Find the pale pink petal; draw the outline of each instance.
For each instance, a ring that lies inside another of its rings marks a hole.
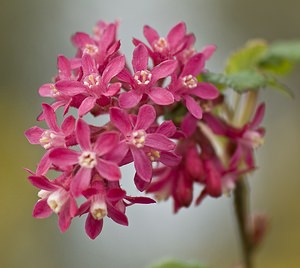
[[[147,134],[146,137],[145,141],[145,145],[158,150],[167,151],[174,150],[176,146],[176,144],[165,136],[161,134],[157,133],[153,133],[151,134]]]
[[[38,91],[39,91],[40,96],[45,97],[54,97],[54,93],[53,88],[54,90],[54,84],[48,83],[47,84],[43,84],[39,89]]]
[[[134,50],[133,55],[132,64],[134,71],[135,72],[148,69],[147,68],[148,62],[148,53],[147,49],[144,45],[140,44]]]
[[[73,165],[77,163],[78,163],[79,159],[80,153],[66,148],[56,148],[51,151],[49,157],[53,164],[55,165],[64,167]]]
[[[83,116],[94,108],[97,98],[93,96],[89,97],[88,97],[83,100],[78,110],[78,114],[81,118]]]
[[[101,233],[103,226],[103,219],[99,220],[94,219],[92,215],[89,213],[86,220],[85,227],[86,234],[92,239],[94,239]]]
[[[180,22],[172,28],[169,32],[167,36],[167,40],[171,47],[174,48],[176,47],[183,38],[185,35],[186,31],[186,27],[185,23],[181,22]]]
[[[87,189],[90,185],[91,175],[92,169],[88,168],[85,168],[81,167],[73,178],[73,179],[71,182],[71,190],[75,197],[77,197],[81,195],[83,191]]]
[[[143,95],[141,94],[139,94],[133,91],[128,91],[130,92],[125,92],[120,95],[119,98],[119,104],[121,108],[123,108],[127,109],[132,108],[138,104],[142,98]]]
[[[76,137],[79,144],[82,149],[83,150],[90,151],[91,149],[90,134],[90,130],[89,126],[86,122],[81,119],[79,119],[76,126]]]
[[[133,147],[132,146],[131,150],[134,161],[134,166],[135,168],[137,173],[141,179],[149,183],[152,177],[152,165],[150,160],[146,155],[146,154],[143,150]]]
[[[145,130],[149,128],[154,122],[156,118],[156,112],[152,105],[143,105],[139,110],[136,123],[134,129],[137,130],[143,129]]]
[[[94,145],[94,151],[98,154],[96,155],[100,156],[104,155],[111,151],[118,145],[120,137],[119,138],[119,133],[110,131],[108,131],[99,135]]]
[[[173,60],[167,60],[155,66],[151,71],[152,76],[151,83],[154,83],[158,80],[162,78],[164,78],[171,75],[176,70],[177,66],[177,61]]]
[[[100,175],[106,179],[110,181],[119,181],[121,177],[121,173],[119,168],[117,164],[113,163],[113,162],[98,158],[96,168]]]
[[[173,103],[174,103],[174,97],[172,93],[166,89],[158,87],[154,87],[150,89],[148,93],[149,98],[155,103],[159,105],[169,105]]]
[[[127,112],[119,108],[115,107],[114,107],[110,109],[110,117],[111,121],[114,125],[116,127],[124,134],[126,135],[128,133],[132,130],[132,126],[128,115]]]
[[[190,94],[193,95],[194,95],[200,98],[210,100],[217,98],[220,94],[218,89],[213,85],[209,83],[201,82],[199,82],[195,88],[189,90]]]
[[[122,55],[120,56],[119,56],[110,61],[109,63],[104,70],[102,76],[102,80],[105,85],[109,83],[111,79],[121,72],[124,68],[125,64],[125,57],[126,56]]]
[[[49,207],[47,203],[47,199],[41,199],[35,204],[32,215],[36,218],[45,218],[49,217],[52,213],[52,211],[50,207]]]
[[[186,96],[184,97],[186,106],[189,111],[192,115],[198,119],[201,119],[202,117],[202,109],[198,103],[191,97],[190,96]]]
[[[45,130],[36,126],[33,127],[29,129],[24,133],[28,141],[32,144],[40,144],[40,140],[41,136],[44,132]]]
[[[145,25],[143,31],[145,37],[150,45],[151,45],[160,38],[160,37],[156,30],[155,30],[151,27],[147,25]]]

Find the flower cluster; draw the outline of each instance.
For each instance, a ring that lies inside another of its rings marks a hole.
[[[131,62],[120,52],[120,42],[117,38],[118,23],[106,23],[101,21],[95,26],[93,35],[79,32],[72,37],[72,41],[77,50],[75,57],[69,58],[62,55],[58,56],[57,65],[58,72],[52,83],[43,84],[39,90],[40,96],[52,98],[51,105],[44,103],[38,121],[45,121],[47,125],[46,130],[35,125],[24,133],[31,144],[39,144],[46,150],[35,172],[28,170],[30,182],[39,189],[39,199],[34,208],[33,217],[44,218],[53,213],[58,215],[60,231],[64,232],[68,229],[73,218],[87,214],[85,229],[89,237],[93,239],[99,235],[103,226],[103,219],[107,216],[119,224],[128,225],[125,208],[134,204],[147,204],[155,202],[152,198],[141,196],[135,197],[129,196],[121,186],[122,173],[120,167],[132,163],[135,169],[134,182],[140,192],[152,193],[159,199],[174,198],[174,211],[190,205],[193,199],[193,184],[201,184],[204,188],[195,202],[199,203],[206,196],[218,197],[233,188],[239,175],[255,168],[252,149],[261,143],[264,133],[259,125],[263,117],[264,105],[259,107],[253,120],[240,128],[233,127],[214,111],[225,101],[222,95],[214,85],[201,81],[201,74],[206,72],[205,64],[215,50],[215,46],[209,45],[198,53],[195,48],[195,36],[187,32],[185,23],[181,22],[174,26],[165,37],[161,37],[151,26],[144,26],[145,43],[137,39],[133,39],[134,48]],[[225,137],[227,142],[223,149],[227,156],[227,162],[217,152],[214,142],[219,136]],[[91,114],[98,120],[96,125],[89,124],[85,118],[86,114]],[[50,171],[55,171],[56,178],[49,178]],[[108,119],[104,124],[101,115],[107,115]],[[57,121],[58,115],[63,117],[61,125]]]

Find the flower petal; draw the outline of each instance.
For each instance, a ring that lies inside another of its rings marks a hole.
[[[110,205],[107,206],[108,212],[108,216],[114,221],[119,224],[123,225],[128,226],[128,220],[125,214],[118,210],[114,207]]]
[[[88,97],[83,100],[78,110],[78,114],[80,118],[81,117],[83,116],[94,108],[97,98],[98,97],[90,96],[92,97]]]
[[[136,170],[137,173],[141,179],[147,182],[150,182],[152,177],[152,164],[149,158],[148,158],[143,150],[133,147],[131,147],[131,150],[134,161],[134,166]]]
[[[77,163],[78,163],[79,160],[78,159],[80,155],[80,153],[69,149],[67,148],[56,148],[51,151],[49,157],[52,163],[55,165],[64,167],[73,165]]]
[[[24,133],[28,141],[32,144],[40,144],[40,140],[41,136],[44,132],[45,130],[36,126],[33,127],[29,129]]]
[[[152,125],[156,118],[156,112],[152,105],[143,105],[139,110],[136,123],[134,129],[137,130],[141,130],[139,129],[145,130],[149,128]]]
[[[174,26],[169,32],[167,36],[167,40],[171,47],[174,48],[178,45],[185,35],[186,31],[186,27],[185,23],[181,22],[180,22]]]
[[[56,83],[55,86],[59,92],[64,94],[65,95],[70,96],[74,96],[81,93],[85,92],[86,90],[85,86],[80,82],[79,81],[61,80]]]
[[[51,191],[57,188],[54,184],[45,177],[43,176],[29,176],[28,179],[29,180],[31,184],[40,189],[48,191]]]
[[[61,129],[65,136],[68,136],[72,134],[75,128],[75,118],[72,116],[68,116],[63,122],[61,126]]]
[[[154,134],[147,134],[145,140],[145,145],[158,150],[167,151],[175,150],[176,144],[165,136],[161,134],[157,133],[152,133]]]
[[[134,50],[133,55],[132,64],[134,71],[135,72],[148,69],[147,68],[148,62],[148,53],[147,49],[143,44],[139,44]]]
[[[102,76],[102,80],[105,85],[107,85],[113,77],[114,77],[122,71],[125,65],[125,57],[126,56],[123,55],[119,56],[110,61],[104,70]]]
[[[103,228],[103,219],[99,220],[95,220],[91,214],[89,213],[86,220],[85,227],[86,234],[92,239],[95,239],[101,232]]]
[[[98,73],[98,71],[96,67],[95,61],[92,57],[92,56],[88,54],[84,54],[82,57],[82,65],[83,77],[85,77],[93,73],[99,74]]]
[[[57,132],[61,131],[60,130],[57,124],[56,114],[51,106],[45,103],[42,104],[44,117],[47,124],[49,128]]]
[[[132,130],[132,126],[128,115],[127,112],[119,108],[115,107],[111,108],[110,109],[110,117],[111,121],[114,125],[116,127],[124,134],[126,135],[128,133]]]
[[[119,181],[121,177],[121,173],[119,168],[117,164],[113,163],[113,162],[102,159],[97,159],[97,163],[96,168],[100,175],[106,179],[110,181]]]
[[[119,104],[121,108],[123,108],[127,109],[132,108],[138,104],[142,98],[143,94],[137,94],[139,93],[132,91],[128,91],[130,92],[125,92],[120,95],[119,98]]]
[[[155,66],[151,71],[152,76],[151,83],[155,83],[158,80],[162,78],[164,78],[171,75],[176,70],[177,66],[177,61],[175,60],[167,60]]]
[[[213,85],[209,83],[201,82],[199,82],[195,88],[189,90],[190,94],[194,95],[200,98],[210,100],[217,98],[220,94],[218,89]]]
[[[118,145],[119,141],[119,133],[117,132],[110,131],[100,134],[96,141],[94,146],[94,150],[97,154],[99,156],[105,155],[107,153],[111,151]]]
[[[81,195],[83,191],[87,189],[88,188],[90,184],[91,176],[92,169],[88,168],[81,167],[73,178],[73,179],[71,182],[71,190],[75,197],[77,197]]]
[[[36,204],[35,204],[32,215],[36,218],[45,218],[49,217],[52,213],[52,211],[50,207],[49,207],[47,203],[47,198],[39,200]]]
[[[150,90],[149,89],[148,95],[153,102],[159,105],[169,105],[173,103],[174,103],[174,97],[172,93],[166,89],[158,87],[155,87]]]
[[[165,165],[170,167],[174,167],[178,165],[180,163],[181,159],[181,157],[176,154],[172,152],[161,152],[160,155],[159,161]]]
[[[145,37],[149,43],[151,45],[160,38],[160,37],[156,30],[151,27],[147,25],[145,25],[143,29],[143,32]]]
[[[90,134],[90,130],[89,126],[86,122],[81,119],[79,119],[76,126],[76,137],[79,144],[82,149],[83,150],[90,151],[91,149]]]
[[[189,111],[192,115],[198,119],[201,119],[202,117],[202,109],[198,103],[191,97],[190,96],[186,96],[184,97],[186,106]]]
[[[205,63],[205,56],[201,53],[199,53],[191,57],[183,68],[183,70],[180,76],[183,77],[189,75],[197,76],[201,72],[204,67]]]

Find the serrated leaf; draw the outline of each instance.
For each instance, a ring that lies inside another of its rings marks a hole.
[[[192,264],[176,261],[168,261],[149,267],[152,268],[204,268],[203,266],[196,264]]]
[[[259,69],[264,72],[283,76],[289,74],[293,69],[294,65],[295,64],[290,61],[278,58],[266,56],[262,60],[259,64]]]
[[[257,90],[266,86],[267,84],[267,80],[264,75],[258,73],[254,71],[242,71],[237,73],[229,74],[223,74],[207,73],[202,75],[204,80],[211,83],[215,84],[215,85],[234,89],[235,91],[240,92],[251,90]]]
[[[227,61],[225,69],[225,73],[227,74],[231,74],[236,73],[243,71],[255,70],[258,64],[261,60],[262,56],[266,53],[268,46],[266,42],[262,40],[250,40],[246,45],[246,46],[237,51],[231,55]]]

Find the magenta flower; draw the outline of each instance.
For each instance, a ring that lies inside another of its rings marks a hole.
[[[147,47],[144,43],[136,39],[133,39],[133,42],[137,47],[140,43],[146,46],[152,59],[153,59],[155,65],[160,63],[165,60],[171,59],[184,49],[189,38],[186,34],[186,27],[185,23],[181,22],[173,27],[169,32],[165,38],[160,36],[157,31],[148,25],[144,26],[144,35],[150,45],[151,48]]]
[[[53,150],[49,156],[53,164],[59,167],[63,167],[76,165],[78,168],[77,172],[74,176],[71,183],[71,191],[76,197],[89,187],[93,169],[95,168],[99,175],[108,180],[115,181],[120,180],[121,174],[119,168],[114,162],[105,160],[105,155],[116,147],[119,141],[119,134],[115,132],[107,132],[100,134],[93,147],[90,140],[90,130],[88,125],[83,120],[79,119],[77,123],[76,132],[76,138],[82,150],[81,152],[76,151],[65,148],[58,148]]]
[[[179,76],[172,75],[172,82],[170,88],[174,96],[176,101],[183,100],[187,108],[192,115],[198,119],[202,119],[202,109],[198,102],[193,97],[197,97],[201,100],[211,100],[216,98],[219,96],[219,92],[216,87],[209,83],[202,82],[198,82],[197,77],[200,74],[204,67],[205,62],[205,58],[204,54],[198,53],[189,59],[187,63],[184,66]]]
[[[71,223],[72,218],[76,215],[77,211],[77,207],[76,202],[73,196],[70,192],[68,188],[64,187],[61,183],[62,180],[66,180],[65,174],[53,181],[49,181],[46,177],[33,175],[28,178],[31,183],[37,188],[41,189],[37,195],[41,198],[35,205],[33,212],[33,217],[38,218],[46,218],[50,216],[53,212],[57,214],[59,219],[58,223],[61,231],[64,232],[68,229]]]
[[[125,68],[118,76],[118,78],[129,85],[130,90],[121,94],[119,98],[119,103],[121,108],[131,108],[137,105],[141,100],[144,94],[148,95],[149,98],[155,103],[159,105],[168,105],[174,103],[174,98],[171,92],[166,89],[161,87],[156,84],[157,81],[161,79],[171,75],[175,70],[178,63],[174,60],[167,60],[155,66],[152,70],[148,70],[148,58],[149,58],[147,50],[144,45],[140,44],[134,49],[132,63],[134,73],[133,77]]]
[[[31,144],[39,144],[47,150],[54,148],[61,147],[65,147],[71,144],[73,139],[73,134],[75,127],[75,120],[73,116],[66,117],[62,124],[61,128],[57,125],[57,121],[55,113],[52,107],[47,104],[43,104],[43,112],[46,123],[50,129],[43,129],[39,127],[35,126],[26,131],[25,134],[26,137]]]
[[[134,161],[134,165],[138,176],[146,182],[150,182],[152,175],[152,161],[161,160],[161,152],[168,152],[174,150],[176,146],[176,144],[163,134],[159,133],[147,133],[148,128],[153,124],[156,118],[156,113],[154,108],[149,105],[143,105],[139,110],[136,120],[133,122],[129,116],[124,110],[115,107],[110,109],[110,114],[111,122],[120,130],[123,135],[121,143],[118,150],[122,155],[126,155],[129,149]]]
[[[261,145],[262,145],[265,132],[264,128],[259,127],[263,119],[265,112],[265,105],[261,104],[257,109],[255,114],[252,120],[247,124],[241,128],[237,128],[229,125],[224,121],[208,113],[205,115],[204,119],[215,134],[224,136],[228,138],[235,145],[235,149],[233,154],[231,155],[230,168],[234,169],[239,167],[240,164],[245,163],[249,169],[254,169],[255,165],[253,155],[253,150]]]

